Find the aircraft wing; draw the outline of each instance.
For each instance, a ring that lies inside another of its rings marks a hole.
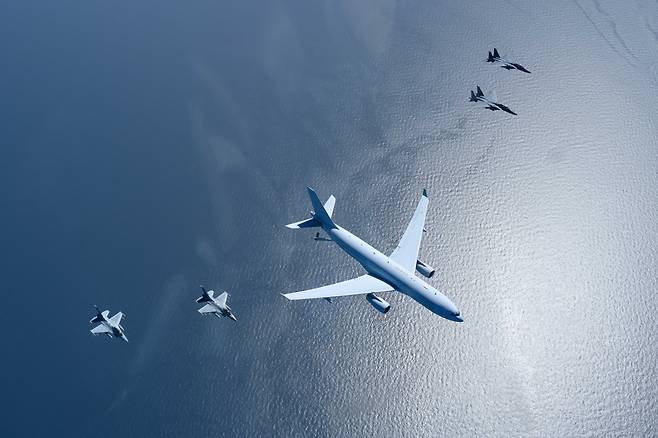
[[[101,324],[97,326],[90,330],[91,332],[92,333],[96,335],[101,334],[111,333],[111,330],[106,327],[105,325]]]
[[[111,318],[108,321],[111,325],[116,326],[120,324],[121,320],[123,317],[124,316],[122,312],[119,312],[116,314]]]
[[[494,103],[498,103],[498,99],[495,90],[492,90],[487,97],[487,99]]]
[[[352,279],[313,289],[293,293],[281,294],[290,300],[298,300],[318,298],[325,298],[381,292],[385,292],[394,290],[390,285],[369,275],[364,275]]]
[[[221,293],[216,299],[216,301],[217,305],[222,306],[226,306],[227,296],[228,298],[228,293],[226,292]]]
[[[207,304],[202,307],[203,308],[198,309],[198,312],[202,314],[211,313],[215,313],[218,311],[217,310],[214,306],[210,304]]]
[[[410,272],[414,272],[424,229],[425,220],[429,202],[427,195],[426,190],[423,190],[423,194],[412,218],[398,245],[389,257],[401,265]]]

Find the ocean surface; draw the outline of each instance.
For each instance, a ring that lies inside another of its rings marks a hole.
[[[658,109],[658,3],[649,0],[499,1],[187,1],[27,0],[0,5],[1,92],[0,229],[2,287],[0,435],[4,437],[309,437],[581,437],[658,437]],[[431,199],[420,257],[438,270],[430,282],[455,302],[466,321],[462,325],[442,319],[399,293],[382,294],[394,307],[383,317],[360,296],[290,303],[278,294],[320,286],[361,274],[361,268],[331,242],[314,242],[311,231],[290,231],[282,225],[308,216],[307,185],[337,200],[334,218],[339,224],[386,253],[394,249],[425,187]],[[201,317],[197,312],[198,285],[228,291],[237,322]],[[124,313],[129,344],[89,334],[93,305]],[[469,92],[479,84],[519,115],[485,111],[468,102]],[[493,48],[533,72],[508,71],[483,62]]]

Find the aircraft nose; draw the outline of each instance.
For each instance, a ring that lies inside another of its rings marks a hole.
[[[451,315],[451,319],[457,322],[463,322],[463,318],[460,316],[460,312],[453,303],[453,305],[451,309],[450,308]]]

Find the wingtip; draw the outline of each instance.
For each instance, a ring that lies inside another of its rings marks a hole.
[[[282,293],[279,294],[288,300],[290,300],[287,296],[286,294]]]

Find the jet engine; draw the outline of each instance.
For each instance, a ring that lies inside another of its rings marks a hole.
[[[419,260],[417,260],[416,267],[417,272],[428,278],[430,278],[434,275],[435,271],[436,270],[432,267]]]
[[[388,302],[377,296],[373,292],[366,295],[367,301],[377,310],[385,315],[389,311],[391,306]]]

